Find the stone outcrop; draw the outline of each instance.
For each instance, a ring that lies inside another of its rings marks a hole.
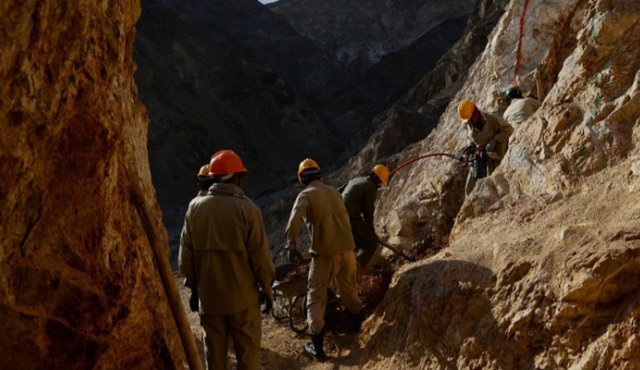
[[[440,228],[440,220],[448,218],[455,204],[441,201],[450,193],[460,191],[467,169],[451,163],[425,162],[399,175],[380,203],[378,214],[381,228],[398,241],[412,242],[450,233],[449,247],[427,260],[406,266],[397,274],[383,303],[365,325],[361,352],[353,362],[370,369],[404,368],[561,369],[640,369],[640,237],[637,230],[639,221],[640,157],[640,54],[637,45],[640,40],[640,6],[634,3],[609,0],[540,1],[530,0],[525,19],[519,80],[525,91],[543,101],[541,109],[516,130],[510,141],[510,150],[494,175],[479,182],[471,195],[458,203],[459,211],[452,229]],[[429,137],[409,150],[413,153],[427,153],[435,148],[456,151],[467,143],[455,111],[458,100],[471,97],[484,111],[502,111],[499,93],[513,81],[520,18],[524,2],[512,1],[492,34],[488,46],[470,70],[468,78]],[[450,205],[438,208],[438,201]]]
[[[177,334],[155,267],[148,239],[131,201],[133,187],[140,189],[158,239],[167,242],[150,176],[146,145],[147,117],[133,81],[132,49],[135,36],[134,25],[140,13],[139,1],[88,2],[10,1],[0,3],[0,169],[0,338],[0,367],[7,369],[174,369],[182,366],[182,354]]]

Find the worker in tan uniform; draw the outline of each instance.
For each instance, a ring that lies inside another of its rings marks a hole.
[[[366,267],[376,251],[378,242],[378,238],[375,232],[374,223],[374,217],[375,203],[377,196],[377,191],[381,184],[387,185],[389,177],[389,171],[387,167],[381,164],[376,164],[372,169],[370,173],[366,176],[354,178],[348,183],[342,192],[342,196],[347,210],[349,214],[351,227],[356,247],[356,259],[361,267]]]
[[[358,329],[364,317],[363,305],[358,295],[356,273],[355,245],[350,226],[349,217],[340,193],[334,188],[321,182],[321,169],[313,159],[305,159],[300,164],[298,170],[298,179],[305,187],[298,195],[291,212],[286,231],[288,255],[291,261],[300,260],[300,253],[296,248],[296,239],[303,220],[309,229],[311,240],[310,253],[312,257],[308,279],[307,306],[307,318],[312,341],[303,347],[306,354],[321,361],[326,357],[323,348],[324,339],[325,311],[328,298],[327,292],[331,281],[336,281],[341,304],[346,308]]]
[[[466,128],[468,139],[472,142],[463,151],[466,156],[474,156],[474,161],[470,169],[465,188],[465,192],[468,196],[475,186],[476,180],[491,174],[500,163],[507,151],[508,147],[509,137],[513,133],[513,129],[501,116],[480,111],[472,101],[468,100],[462,100],[458,107],[458,114]]]
[[[519,88],[514,86],[506,89],[504,95],[506,100],[509,104],[502,117],[513,127],[516,128],[537,111],[541,104],[536,99],[530,98],[524,98],[522,92]]]
[[[266,311],[270,310],[272,302],[271,286],[274,278],[274,270],[260,209],[245,196],[243,190],[244,176],[247,171],[238,155],[229,149],[215,153],[210,162],[209,171],[215,182],[210,188],[206,196],[197,197],[191,203],[187,212],[182,232],[179,256],[179,266],[191,288],[196,289],[200,300],[200,319],[206,335],[205,339],[208,370],[227,370],[227,354],[229,339],[232,338],[238,364],[237,369],[260,369],[261,319],[260,310],[261,299],[266,305]]]

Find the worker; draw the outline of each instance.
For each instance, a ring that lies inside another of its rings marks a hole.
[[[349,223],[349,216],[339,192],[334,188],[322,182],[322,174],[319,166],[313,159],[304,159],[298,167],[298,179],[305,187],[298,195],[292,208],[286,231],[287,248],[290,261],[298,261],[302,257],[296,247],[296,241],[303,219],[307,226],[311,237],[310,255],[311,253],[311,263],[308,278],[307,307],[307,319],[311,336],[311,342],[304,345],[304,352],[311,357],[321,361],[326,357],[323,347],[324,339],[324,316],[328,298],[327,294],[330,282],[336,282],[342,306],[346,308],[357,330],[364,318],[363,305],[357,294],[356,263],[354,251],[355,246]]]
[[[208,190],[214,182],[213,176],[209,174],[209,164],[204,164],[200,169],[197,175],[197,182],[199,190],[198,196],[204,196],[207,194]]]
[[[475,186],[476,180],[483,177],[486,174],[490,175],[500,163],[508,148],[509,137],[513,133],[513,129],[501,116],[480,111],[472,101],[468,100],[462,100],[458,107],[458,114],[467,130],[467,135],[471,143],[463,150],[464,154],[468,156],[475,155],[475,159],[478,160],[470,169],[465,188],[466,195],[469,195]],[[482,164],[476,167],[476,163]]]
[[[224,150],[213,154],[208,171],[215,181],[206,196],[196,197],[189,206],[182,231],[179,255],[179,269],[186,277],[191,289],[196,289],[200,300],[200,320],[205,332],[206,357],[208,369],[227,369],[227,352],[229,339],[232,338],[237,360],[237,369],[259,369],[261,333],[260,301],[266,304],[265,313],[272,308],[272,283],[275,274],[260,209],[242,191],[246,169],[240,157],[231,150]]]
[[[538,110],[541,104],[536,99],[530,98],[523,98],[523,95],[519,87],[510,87],[504,92],[505,99],[509,104],[502,117],[514,128],[518,126]]]
[[[213,176],[209,174],[209,165],[208,163],[202,166],[196,176],[198,188],[199,190],[196,197],[191,201],[189,205],[189,210],[194,202],[200,197],[207,196],[209,187],[214,183]],[[196,289],[191,289],[191,293],[189,301],[189,305],[192,312],[199,312],[199,298]],[[192,282],[188,281],[185,281],[185,286],[193,286]]]
[[[381,184],[387,185],[389,177],[389,169],[385,166],[381,164],[376,164],[367,176],[354,178],[348,183],[342,193],[342,197],[349,215],[352,232],[356,247],[356,259],[360,266],[366,267],[377,248],[378,240],[375,232],[374,223],[374,208],[377,195],[377,190]]]

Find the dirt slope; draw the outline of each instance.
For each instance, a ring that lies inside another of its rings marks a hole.
[[[383,197],[378,213],[381,227],[396,241],[412,242],[450,234],[449,247],[432,258],[406,267],[396,275],[390,291],[374,317],[366,323],[367,331],[361,338],[363,347],[352,363],[371,369],[403,368],[562,369],[640,369],[640,244],[639,225],[640,153],[640,53],[637,48],[640,35],[640,5],[611,0],[555,2],[531,0],[527,11],[522,50],[522,67],[519,79],[527,90],[543,99],[542,109],[516,130],[502,166],[492,177],[479,182],[474,192],[463,201],[461,189],[467,169],[452,163],[427,161],[400,175]],[[490,44],[471,69],[466,83],[445,113],[435,131],[411,151],[424,153],[437,149],[458,150],[467,143],[454,109],[458,99],[473,98],[483,109],[499,111],[502,107],[496,95],[514,79],[514,66],[522,2],[512,1],[490,38]],[[455,223],[448,221],[451,214],[458,214]]]
[[[109,3],[40,1],[2,1],[0,5],[0,164],[0,330],[0,368],[8,369],[172,369],[182,362],[181,348],[155,268],[148,239],[131,201],[133,187],[140,188],[157,238],[166,245],[166,238],[150,176],[146,146],[147,117],[133,81],[134,66],[131,56],[135,34],[134,25],[140,13],[138,1],[113,1]]]

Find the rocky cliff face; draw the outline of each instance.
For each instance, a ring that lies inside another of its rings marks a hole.
[[[511,139],[508,154],[494,175],[479,182],[473,193],[462,202],[448,195],[460,192],[467,169],[452,163],[427,161],[400,175],[384,195],[378,211],[380,225],[394,240],[408,243],[450,233],[449,247],[430,259],[406,267],[397,274],[385,301],[366,325],[360,362],[370,369],[402,368],[565,369],[640,369],[640,237],[636,228],[640,219],[640,206],[637,201],[640,179],[638,143],[640,139],[640,53],[637,48],[640,32],[640,7],[634,3],[611,0],[532,1],[512,1],[491,36],[489,45],[469,72],[467,82],[448,107],[435,131],[411,151],[423,153],[438,149],[456,151],[467,143],[454,109],[458,100],[471,97],[483,110],[502,110],[497,94],[513,81],[520,17],[526,2],[520,80],[526,91],[544,101],[539,111],[518,128]],[[455,224],[442,222],[457,213]]]
[[[0,315],[0,367],[8,369],[125,369],[172,369],[181,366],[181,353],[176,333],[155,268],[149,243],[138,215],[131,203],[132,186],[141,189],[159,239],[166,243],[149,171],[146,147],[147,117],[133,81],[134,66],[131,57],[135,34],[134,25],[140,13],[138,1],[87,2],[23,1],[3,1],[0,5],[0,136]]]

